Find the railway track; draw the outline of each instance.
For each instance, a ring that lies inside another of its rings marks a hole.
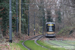
[[[66,47],[72,46],[70,47],[75,47],[75,45],[67,43],[68,42],[64,42],[64,40],[60,38],[49,38],[49,40],[47,40],[47,42],[55,46],[59,46],[67,49]],[[52,41],[53,41],[53,42],[52,43]],[[56,45],[56,43],[57,43],[57,44]]]
[[[73,46],[75,46],[75,45],[67,43],[68,42],[64,42],[62,41],[66,41],[61,38],[51,38],[48,40],[54,40],[61,43]]]
[[[36,42],[36,41],[40,39],[45,35],[39,35],[28,39],[29,40],[35,40],[35,43],[40,46],[42,46]],[[31,49],[27,47],[24,43],[26,41],[28,40],[26,40],[22,42],[22,45],[29,50],[31,50]]]
[[[75,46],[75,45],[67,43],[68,42],[58,41],[59,42],[72,46]]]
[[[75,46],[75,45],[73,45],[63,42],[64,40],[62,38],[49,38],[49,40],[47,40],[48,43],[53,45],[52,45],[57,46],[59,47],[60,46],[60,47],[66,48],[64,47],[66,45],[66,46]],[[28,40],[34,40],[34,42],[35,44],[47,49],[46,48],[50,50],[52,50],[50,48],[47,48],[47,47],[43,46],[36,42],[44,37],[44,35],[39,35],[28,39]],[[28,50],[31,50],[29,47],[26,46],[24,43],[25,41],[27,41],[27,40],[23,41],[22,45],[23,45],[24,47],[27,48]],[[54,42],[51,42],[52,40],[54,40]],[[57,42],[58,44],[54,43]],[[61,44],[64,44],[64,45],[61,45]],[[48,38],[47,38],[48,39]],[[60,44],[60,45],[59,44]]]
[[[22,45],[29,50],[31,50],[31,49],[27,47],[24,43],[26,41],[22,42]]]
[[[39,40],[43,37],[45,36],[41,36],[39,37],[35,40],[35,42],[36,44],[42,47],[46,48],[46,47],[39,44],[36,42]],[[47,47],[47,49],[48,49],[48,48]]]

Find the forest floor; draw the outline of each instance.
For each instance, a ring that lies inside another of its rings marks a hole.
[[[32,36],[24,35],[20,35],[23,37],[19,37],[21,38],[15,36],[11,39],[13,39],[13,42],[11,43],[8,42],[8,39],[6,39],[2,42],[1,40],[0,45],[0,50],[23,50],[21,49],[24,48],[22,45],[21,47],[23,47],[21,48],[20,48],[19,44],[17,45],[18,44],[16,43],[20,43],[20,46],[21,44],[20,40],[21,41],[26,40],[30,38],[38,35],[38,34],[35,35],[30,35]],[[3,39],[4,39],[4,38],[3,37]],[[15,45],[15,44],[16,44],[16,45]]]
[[[13,40],[14,43],[13,42],[10,46],[10,44],[11,43],[7,42],[0,43],[0,50],[20,50],[22,49],[17,46],[13,44],[15,43],[17,43],[22,40],[26,40],[32,37],[34,37],[34,35],[32,36],[23,35],[21,38],[18,38],[14,37]],[[75,38],[71,36],[67,37],[69,36],[58,36],[55,38],[59,38],[64,40],[75,41]],[[46,40],[44,39],[46,38],[42,39],[42,40]],[[12,44],[13,46],[12,48],[11,46]],[[36,37],[38,35],[37,33]]]

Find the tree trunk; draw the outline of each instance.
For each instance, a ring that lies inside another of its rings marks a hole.
[[[21,34],[21,0],[19,0],[19,34]]]

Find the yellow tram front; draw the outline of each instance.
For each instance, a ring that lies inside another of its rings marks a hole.
[[[55,22],[47,22],[46,25],[46,38],[47,36],[50,37],[55,37]]]

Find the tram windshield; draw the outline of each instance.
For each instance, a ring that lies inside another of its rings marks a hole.
[[[46,26],[47,32],[54,32],[55,30],[55,26],[47,26],[49,25]]]

